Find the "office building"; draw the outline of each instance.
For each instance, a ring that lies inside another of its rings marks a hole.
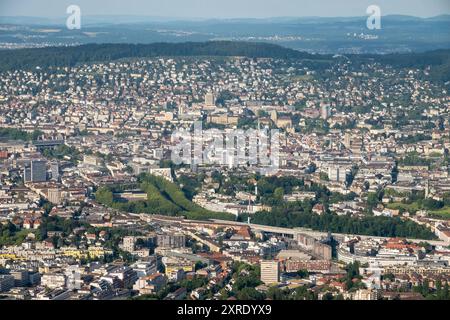
[[[129,252],[133,252],[135,249],[136,238],[133,236],[127,236],[123,238],[123,250]]]
[[[102,164],[102,160],[98,157],[91,155],[84,155],[83,158],[83,163],[87,165],[96,166],[100,166]]]
[[[24,287],[28,285],[29,283],[29,274],[27,270],[14,270],[9,273],[14,277],[14,286],[17,287]]]
[[[66,285],[69,290],[80,289],[83,283],[81,279],[81,271],[79,266],[77,265],[71,265],[73,266],[68,266],[65,271],[66,281]]]
[[[275,260],[262,260],[261,263],[261,281],[265,283],[266,284],[275,284],[279,283],[280,279],[280,269],[279,262]]]
[[[14,287],[15,280],[13,276],[11,275],[0,275],[0,292],[4,292],[8,291],[12,288]]]
[[[136,271],[135,271],[131,268],[127,266],[118,266],[111,270],[108,274],[108,276],[119,279],[121,288],[131,288],[138,278],[137,275]]]
[[[25,166],[24,171],[24,182],[43,182],[47,181],[47,174],[46,161],[44,160],[32,160],[29,165],[30,166]]]
[[[185,235],[181,234],[158,234],[157,237],[157,244],[159,247],[172,248],[180,248],[185,246],[186,238],[185,240]]]
[[[48,201],[52,203],[53,204],[57,205],[61,203],[61,191],[58,189],[48,189],[47,193],[47,197]]]
[[[47,287],[51,289],[60,288],[65,288],[66,284],[66,277],[64,274],[60,273],[48,273],[41,276],[41,284],[42,286]]]
[[[325,104],[321,106],[321,117],[323,120],[327,120],[330,116],[330,106]]]
[[[215,106],[215,97],[213,93],[209,92],[205,95],[205,105],[208,106]]]
[[[330,166],[328,169],[328,176],[330,181],[339,182],[345,181],[345,172],[341,172],[344,170],[341,170],[339,166]]]
[[[137,275],[139,278],[151,275],[157,273],[157,257],[155,256],[150,256],[148,257],[143,259],[136,262],[131,266],[134,271],[136,271]]]
[[[60,172],[59,163],[57,162],[53,162],[51,163],[50,164],[51,180],[55,181],[59,181],[60,179]]]

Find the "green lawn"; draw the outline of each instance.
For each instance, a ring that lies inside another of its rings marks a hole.
[[[450,219],[450,207],[448,206],[445,207],[439,210],[431,211],[430,212],[431,215],[439,218],[443,218],[447,220]]]
[[[417,203],[415,202],[408,204],[397,202],[392,203],[386,204],[389,209],[399,210],[397,209],[403,209],[411,213],[414,213],[420,209]]]
[[[395,203],[391,203],[387,204],[387,207],[391,209],[403,209],[411,213],[414,213],[421,209],[420,208],[416,202],[414,202],[410,204],[406,204],[398,202],[393,202]],[[429,211],[430,215],[437,218],[450,219],[450,206],[446,206],[441,209],[432,211]]]

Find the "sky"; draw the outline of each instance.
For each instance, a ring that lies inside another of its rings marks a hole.
[[[381,9],[381,15],[397,14],[428,17],[444,14],[450,14],[450,0],[0,0],[0,16],[16,16],[55,17],[66,16],[66,8],[70,5],[78,5],[81,9],[82,15],[131,15],[176,18],[250,18],[319,16],[325,17],[365,16],[368,5],[378,5]]]

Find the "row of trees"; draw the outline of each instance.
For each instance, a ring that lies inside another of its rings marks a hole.
[[[450,293],[449,284],[447,280],[444,286],[439,278],[436,282],[436,288],[434,289],[430,288],[429,280],[425,279],[422,283],[417,286],[413,287],[413,291],[422,294],[426,299],[433,300],[450,300]]]
[[[44,149],[43,151],[43,155],[47,158],[63,160],[67,157],[69,157],[71,161],[75,164],[79,161],[83,160],[82,159],[82,155],[78,149],[72,146],[68,146],[64,144],[62,144],[53,149],[49,148]]]
[[[32,232],[36,234],[37,232],[34,230],[22,230],[11,222],[9,222],[5,224],[0,224],[0,247],[4,245],[20,245],[26,238],[28,234]]]
[[[428,166],[431,164],[431,160],[424,158],[421,157],[420,154],[414,151],[407,154],[403,158],[399,160],[398,164],[401,165],[417,165]]]
[[[442,200],[438,200],[431,198],[425,198],[425,192],[413,192],[407,195],[407,199],[403,200],[400,204],[394,204],[393,207],[398,207],[401,211],[405,211],[404,205],[408,205],[408,211],[414,213],[419,210],[427,210],[434,211],[442,209],[445,207],[450,207],[450,192],[443,193]],[[390,192],[385,191],[384,194],[395,195],[391,190],[387,190]]]
[[[331,203],[353,200],[357,195],[353,193],[346,195],[330,192],[325,186],[313,183],[309,185],[305,185],[304,179],[295,177],[266,177],[256,176],[249,180],[249,177],[224,177],[217,172],[212,179],[220,184],[220,190],[228,190],[227,184],[233,185],[233,192],[240,190],[250,191],[254,184],[248,182],[253,178],[257,180],[259,200],[263,203],[272,206],[272,211],[259,212],[251,216],[252,222],[260,224],[284,227],[308,227],[315,230],[342,233],[371,235],[375,236],[420,238],[427,239],[434,239],[435,235],[427,228],[419,225],[409,220],[405,221],[399,218],[366,216],[362,218],[356,218],[349,216],[340,216],[330,213],[326,213],[320,216],[312,213],[313,206],[318,203],[323,204],[326,210]],[[295,190],[314,192],[316,195],[314,199],[298,202],[285,202],[283,196]],[[368,213],[379,204],[383,196],[383,191],[369,193],[367,201],[369,209]],[[436,205],[434,200],[423,200],[427,206]],[[238,218],[242,221],[246,221],[248,216],[244,214]]]
[[[29,133],[25,131],[14,128],[0,128],[0,140],[21,140],[26,141],[37,140],[39,136],[43,134],[40,130],[35,130],[31,133]]]
[[[292,203],[279,207],[273,208],[271,212],[258,212],[252,218],[252,223],[283,227],[305,227],[320,231],[340,233],[357,234],[388,237],[402,237],[428,239],[435,239],[436,237],[429,229],[410,220],[405,221],[398,218],[368,216],[362,218],[356,219],[349,216],[339,216],[334,214],[326,213],[318,215],[312,213],[312,203],[308,201],[303,202]]]

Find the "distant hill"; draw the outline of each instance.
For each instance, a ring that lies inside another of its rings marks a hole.
[[[423,67],[437,65],[441,65],[450,62],[450,49],[443,49],[441,50],[437,50],[421,53],[403,53],[380,55],[360,55],[359,57],[366,58],[374,59],[381,63],[390,64],[394,66],[401,67]],[[358,57],[357,55],[352,55],[352,57]]]
[[[332,54],[384,54],[400,52],[424,52],[433,50],[450,48],[450,17],[446,15],[424,18],[402,15],[387,15],[382,17],[381,29],[371,30],[367,29],[367,15],[348,17],[283,17],[261,18],[237,18],[229,19],[203,18],[193,19],[114,15],[96,16],[83,15],[81,30],[69,30],[66,26],[66,16],[48,18],[30,17],[0,17],[0,48],[31,48],[68,45],[128,43],[143,44],[218,41],[238,41],[271,43],[297,50],[311,53]]]
[[[253,58],[265,58],[298,59],[331,63],[331,55],[312,54],[268,43],[232,41],[208,41],[204,42],[166,43],[140,44],[91,44],[68,47],[55,47],[28,49],[0,50],[0,71],[16,70],[20,69],[31,70],[37,67],[45,68],[49,67],[74,66],[78,64],[111,61],[129,58],[176,57],[185,57],[206,56],[219,57],[242,56]],[[450,48],[425,52],[417,53],[373,54],[361,54],[345,55],[355,63],[364,63],[375,61],[398,68],[422,68],[431,67],[430,80],[444,82],[450,81]]]
[[[422,69],[430,66],[430,80],[437,81],[446,82],[450,81],[450,49],[443,49],[441,50],[437,50],[421,53],[404,53],[380,55],[349,55],[348,57],[354,61],[358,60],[361,62],[365,62],[369,60],[373,60],[384,64],[388,64],[394,67],[401,68],[417,68]]]
[[[219,41],[209,41],[207,42],[165,43],[141,44],[92,44],[68,47],[55,47],[27,49],[4,50],[0,51],[0,71],[20,69],[32,69],[37,67],[64,66],[74,66],[80,63],[86,63],[108,61],[126,58],[147,58],[163,56],[243,56],[253,58],[310,59],[329,59],[329,56],[317,55],[302,52],[272,44],[266,43]]]
[[[450,15],[446,14],[442,15],[440,15],[433,17],[427,18],[428,21],[450,21]]]
[[[262,18],[186,18],[130,15],[83,15],[83,22],[92,25],[117,24],[140,24],[144,23],[148,24],[155,23],[159,23],[163,24],[175,22],[182,24],[198,23],[199,24],[224,23],[228,24],[233,23],[256,24],[275,23],[294,23],[298,22],[309,23],[349,22],[354,21],[366,20],[367,16],[326,17],[314,16],[278,16]],[[32,26],[61,26],[66,22],[67,16],[46,17],[30,16],[0,16],[0,24],[12,24]],[[425,18],[415,16],[395,14],[383,15],[382,19],[401,22],[408,21],[450,21],[450,15],[446,14]]]

